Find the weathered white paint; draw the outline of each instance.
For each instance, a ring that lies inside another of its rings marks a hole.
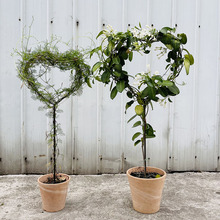
[[[220,72],[220,4],[218,0],[209,1],[171,0],[62,0],[0,0],[0,127],[0,174],[13,173],[44,173],[48,171],[46,164],[50,162],[51,149],[46,146],[45,134],[49,127],[50,120],[45,116],[45,112],[38,111],[40,103],[32,99],[28,89],[21,87],[21,83],[16,76],[15,62],[18,57],[10,57],[14,47],[19,49],[23,33],[28,34],[28,27],[34,18],[30,34],[40,41],[48,39],[53,35],[61,36],[64,42],[69,41],[73,48],[79,47],[91,47],[91,37],[94,41],[99,31],[109,23],[118,30],[124,30],[139,23],[151,25],[158,29],[164,26],[177,26],[177,32],[185,32],[188,37],[187,47],[195,57],[195,63],[188,78],[183,71],[180,82],[185,81],[186,85],[181,88],[181,94],[173,99],[173,103],[165,108],[155,105],[148,119],[156,130],[157,138],[148,141],[148,164],[175,171],[194,170],[202,170],[211,171],[220,170],[219,118]],[[133,145],[131,138],[134,131],[126,121],[133,115],[133,108],[124,115],[124,107],[127,100],[126,95],[118,95],[113,102],[109,96],[109,87],[96,83],[92,89],[85,87],[82,96],[72,97],[62,103],[61,107],[64,112],[60,114],[59,121],[65,134],[59,147],[61,156],[59,158],[60,170],[72,174],[116,173],[125,172],[128,167],[142,164],[141,150]],[[126,65],[132,75],[145,69],[149,62],[154,70],[159,70],[163,67],[153,55],[146,56],[134,55],[135,63]],[[89,64],[94,64],[97,58],[92,58]],[[30,45],[37,42],[31,39]],[[64,79],[57,77],[56,82]],[[62,46],[61,51],[67,48]]]

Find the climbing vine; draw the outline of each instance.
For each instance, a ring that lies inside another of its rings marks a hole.
[[[84,82],[91,88],[90,79],[91,73],[90,66],[86,64],[84,52],[82,51],[70,49],[62,53],[57,48],[57,41],[45,42],[43,45],[39,46],[33,50],[26,47],[20,51],[16,51],[20,58],[17,63],[18,78],[30,89],[34,99],[40,100],[45,105],[40,109],[47,109],[48,111],[47,115],[52,118],[51,128],[47,136],[48,138],[48,143],[53,146],[53,155],[52,159],[53,175],[53,183],[60,182],[57,176],[57,168],[58,140],[58,136],[62,131],[60,125],[57,121],[57,116],[60,111],[58,108],[61,102],[72,95],[77,95],[82,89]],[[61,74],[69,74],[69,85],[65,86],[60,81],[60,88],[53,82],[53,78],[52,69],[58,68]]]

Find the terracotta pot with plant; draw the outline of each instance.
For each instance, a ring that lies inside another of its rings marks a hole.
[[[147,167],[146,162],[146,138],[155,138],[155,131],[147,120],[147,116],[154,103],[162,103],[167,101],[172,102],[170,98],[180,93],[176,80],[184,66],[188,76],[190,67],[194,62],[194,57],[183,47],[187,42],[187,36],[183,33],[175,35],[175,28],[164,27],[159,31],[153,28],[148,27],[144,28],[140,25],[125,32],[117,32],[110,26],[106,29],[101,31],[97,37],[102,36],[102,42],[100,46],[91,51],[91,56],[95,53],[99,54],[100,59],[92,68],[93,72],[97,72],[96,79],[106,84],[111,83],[111,92],[110,96],[113,100],[119,92],[127,91],[127,97],[131,100],[126,103],[126,110],[134,104],[136,104],[135,109],[135,115],[129,119],[128,123],[138,117],[138,121],[133,124],[133,127],[140,127],[140,131],[135,133],[132,138],[135,146],[140,144],[143,157],[143,167],[138,167],[132,168],[127,171],[128,180],[130,185],[134,209],[143,213],[154,213],[159,210],[163,187],[166,175],[165,171],[161,169],[152,167]],[[157,50],[159,50],[159,57],[166,56],[166,66],[163,73],[156,72],[152,75],[149,65],[146,71],[132,76],[128,73],[125,67],[126,61],[133,61],[134,52],[138,52],[142,54],[149,54],[152,50],[152,45],[157,42]]]
[[[51,119],[51,128],[47,135],[48,145],[52,146],[52,158],[51,163],[52,173],[40,177],[38,180],[42,198],[42,206],[44,210],[51,212],[59,211],[64,208],[70,178],[67,174],[59,173],[57,171],[58,141],[58,137],[62,132],[60,124],[57,121],[57,117],[59,112],[59,106],[62,101],[72,95],[77,95],[85,82],[90,86],[89,78],[90,74],[90,67],[85,62],[83,53],[78,50],[71,49],[62,53],[58,49],[55,45],[59,42],[55,39],[50,42],[46,42],[42,45],[34,49],[27,48],[26,45],[22,51],[17,51],[17,54],[21,57],[17,64],[18,76],[29,89],[33,95],[33,98],[41,101],[44,105],[41,109],[47,110],[47,114]],[[67,74],[63,72],[68,72],[69,76],[69,83],[64,87],[62,82],[55,84],[52,79],[53,75],[51,71],[52,68],[58,68],[62,74]]]

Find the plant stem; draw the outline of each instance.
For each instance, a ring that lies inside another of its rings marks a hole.
[[[56,174],[56,144],[57,146],[56,139],[56,134],[57,136],[56,131],[56,105],[53,105],[53,180],[55,184]]]
[[[146,119],[146,105],[143,105],[144,110],[143,113],[142,119],[143,125],[143,134],[142,149],[143,156],[144,168],[144,177],[146,177],[146,124],[147,126]]]

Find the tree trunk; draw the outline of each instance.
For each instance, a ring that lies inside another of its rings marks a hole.
[[[53,180],[55,184],[56,174],[56,144],[57,146],[56,139],[56,134],[57,136],[56,131],[56,107],[54,104],[53,109]]]
[[[144,110],[142,118],[143,126],[143,136],[142,147],[143,151],[142,149],[143,156],[144,168],[144,175],[146,178],[146,167],[147,169],[146,164],[146,125],[147,127],[146,118],[146,105],[142,106],[144,107]]]

